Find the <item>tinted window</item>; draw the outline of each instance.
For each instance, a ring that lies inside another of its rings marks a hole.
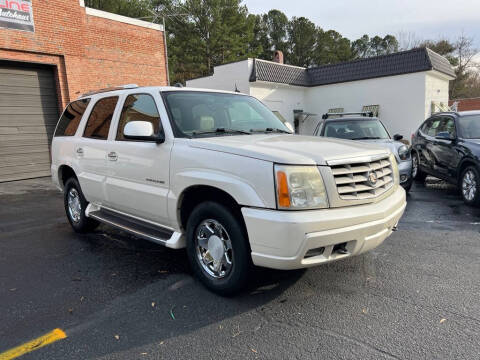
[[[389,135],[382,124],[379,120],[334,120],[326,123],[325,126],[324,136],[337,138],[354,140],[369,139],[388,139]]]
[[[74,136],[81,120],[86,109],[91,99],[82,99],[69,104],[62,115],[58,123],[54,136]]]
[[[118,126],[116,139],[119,140],[126,141],[123,135],[123,131],[126,124],[131,121],[146,121],[152,123],[156,135],[159,131],[160,125],[160,118],[156,104],[152,96],[147,94],[134,94],[127,97],[124,103]]]
[[[84,137],[87,137],[106,140],[108,137],[109,128],[118,99],[118,97],[108,97],[100,100],[96,103],[90,115],[85,128],[84,133]]]
[[[468,116],[463,116],[458,119],[458,124],[460,128],[463,137],[469,139],[480,139],[480,115],[470,115]]]
[[[447,117],[443,117],[437,129],[437,135],[441,132],[448,132],[452,138],[456,136],[455,125],[453,118]]]
[[[437,135],[441,120],[440,118],[437,118],[430,120],[430,122],[429,122],[425,132],[429,136],[434,137]]]
[[[255,98],[249,96],[221,93],[199,92],[175,91],[163,93],[166,105],[177,133],[189,136],[201,134],[203,132],[211,132],[218,128],[222,128],[241,131],[264,130],[267,128],[278,129],[285,131],[290,131],[285,126],[268,108]]]

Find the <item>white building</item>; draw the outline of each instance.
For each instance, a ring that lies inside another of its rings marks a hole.
[[[187,81],[187,87],[207,88],[232,91],[236,90],[257,97],[273,110],[279,113],[293,125],[297,113],[304,113],[298,116],[300,133],[310,133],[314,125],[315,117],[310,116],[303,122],[306,113],[321,115],[327,112],[355,112],[373,110],[388,128],[391,134],[401,134],[407,138],[433,112],[448,105],[449,81],[455,78],[454,72],[447,59],[428,49],[420,48],[393,54],[312,68],[299,67],[257,59],[250,59],[214,67],[213,75]]]

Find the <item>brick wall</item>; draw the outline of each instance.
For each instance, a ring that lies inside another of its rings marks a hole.
[[[480,98],[471,98],[467,99],[449,100],[449,106],[453,106],[453,103],[458,102],[458,111],[480,110]]]
[[[55,69],[59,100],[59,107],[64,107],[66,103],[87,91],[121,84],[134,83],[141,85],[167,85],[163,38],[163,32],[156,30],[87,14],[86,9],[80,5],[79,0],[33,0],[33,13],[35,25],[35,33],[0,28],[0,60],[8,60],[39,63],[53,65]]]

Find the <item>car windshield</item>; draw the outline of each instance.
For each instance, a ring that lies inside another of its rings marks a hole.
[[[378,119],[363,119],[359,120],[337,120],[327,121],[325,125],[324,136],[344,139],[355,140],[382,139],[389,139],[390,137],[383,125]]]
[[[209,92],[187,91],[172,91],[163,93],[166,105],[175,127],[179,135],[194,137],[199,136],[218,136],[230,134],[237,135],[257,133],[261,132],[270,133],[276,133],[281,132],[290,133],[289,129],[264,105],[253,97],[241,95]]]
[[[480,139],[480,115],[470,115],[468,116],[464,116],[459,118],[458,123],[463,137],[469,139]]]

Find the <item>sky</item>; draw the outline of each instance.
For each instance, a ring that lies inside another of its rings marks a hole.
[[[468,36],[474,38],[475,47],[480,49],[480,0],[347,0],[260,0],[243,0],[251,13],[258,14],[267,12],[271,9],[277,9],[282,11],[290,18],[294,16],[304,16],[325,30],[334,29],[353,41],[366,33],[370,36],[391,34],[399,37],[399,33],[408,34],[413,34],[417,40],[447,38],[454,40],[463,32]]]

